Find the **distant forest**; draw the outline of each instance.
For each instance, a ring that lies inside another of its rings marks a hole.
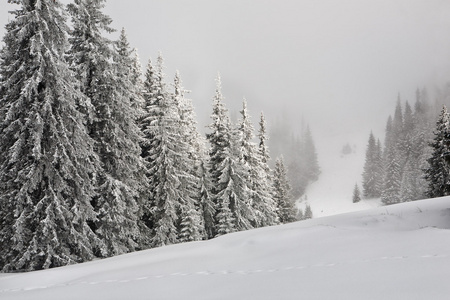
[[[450,127],[446,105],[450,105],[450,84],[446,84],[431,100],[428,92],[425,88],[421,90],[417,89],[415,102],[403,101],[399,95],[393,115],[389,116],[386,124],[385,135],[383,143],[371,133],[368,140],[365,162],[362,178],[362,193],[364,198],[381,198],[382,203],[386,205],[434,197],[449,195],[446,190],[448,185],[450,166],[449,162],[450,146]],[[356,185],[354,194],[354,198],[358,196]]]

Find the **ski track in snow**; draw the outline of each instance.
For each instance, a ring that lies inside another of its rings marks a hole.
[[[81,281],[62,284],[56,284],[52,285],[27,287],[19,289],[8,289],[0,290],[0,294],[21,292],[54,288],[78,285],[88,285],[111,284],[120,284],[155,279],[178,276],[189,276],[230,275],[234,275],[245,276],[257,274],[268,273],[282,272],[300,270],[312,268],[329,268],[341,265],[352,264],[367,263],[386,260],[399,260],[416,259],[445,258],[449,256],[445,254],[425,254],[427,255],[415,256],[392,256],[390,257],[384,256],[377,259],[369,259],[351,260],[344,262],[335,263],[327,262],[308,265],[290,266],[282,268],[268,269],[244,270],[232,270],[210,271],[200,271],[191,273],[177,272],[168,274],[152,275],[138,277],[130,279],[110,279],[102,281]]]

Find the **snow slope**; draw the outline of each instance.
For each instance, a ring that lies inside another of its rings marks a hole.
[[[4,274],[0,276],[0,300],[21,299],[93,299],[97,300],[130,299],[256,299],[260,300],[269,299],[385,299],[449,299],[450,289],[448,278],[450,263],[450,197],[413,202],[315,219],[284,225],[231,234],[209,241],[175,245],[67,267],[23,274]]]
[[[362,188],[361,181],[365,158],[366,144],[365,146],[366,137],[361,135],[344,133],[346,134],[337,134],[318,140],[317,144],[318,158],[321,169],[321,173],[318,180],[310,185],[306,190],[307,201],[304,198],[299,201],[298,206],[304,210],[306,202],[310,203],[314,217],[321,217],[379,207],[381,203],[380,199],[364,199],[360,202],[355,204],[352,201],[353,192],[355,184],[357,183],[362,194]],[[345,155],[342,154],[342,149],[347,141],[354,148],[352,153]]]

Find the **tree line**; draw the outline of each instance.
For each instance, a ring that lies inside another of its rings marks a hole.
[[[237,124],[232,124],[225,106],[219,76],[213,102],[212,120],[206,138],[198,132],[192,103],[177,72],[171,85],[166,83],[162,55],[155,62],[149,61],[143,75],[136,51],[130,47],[123,29],[117,41],[108,40],[106,34],[115,31],[110,27],[112,20],[102,12],[106,0],[77,0],[65,7],[57,0],[16,0],[11,2],[21,7],[12,12],[14,17],[7,25],[0,56],[0,189],[0,270],[7,271],[46,269],[171,244],[208,239],[232,232],[296,221],[298,217],[283,157],[277,158],[273,171],[269,166],[268,139],[265,116],[261,114],[255,143],[255,131],[244,99]],[[64,8],[69,12],[71,28],[67,24]]]
[[[370,133],[366,151],[366,156],[362,180],[362,193],[365,198],[381,198],[382,204],[387,205],[433,197],[448,195],[445,191],[449,185],[447,176],[449,167],[446,156],[446,144],[448,125],[448,115],[445,104],[449,102],[449,86],[447,85],[438,92],[435,101],[431,102],[426,88],[416,91],[416,99],[413,107],[406,100],[403,106],[399,95],[393,117],[389,116],[385,129],[384,145]],[[359,188],[355,185],[353,197],[354,203],[360,200]],[[439,111],[442,106],[443,108],[439,115]]]

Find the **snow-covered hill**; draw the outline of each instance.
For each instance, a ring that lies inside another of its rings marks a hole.
[[[420,201],[356,212],[232,234],[208,241],[183,244],[159,248],[88,263],[50,270],[21,274],[0,274],[0,300],[18,299],[87,299],[104,300],[121,299],[209,299],[343,299],[347,300],[358,299],[448,299],[450,294],[448,279],[450,264],[450,197]]]
[[[355,204],[352,201],[353,190],[356,183],[357,183],[362,193],[361,179],[365,160],[366,142],[366,138],[364,135],[352,133],[337,133],[330,135],[317,141],[317,147],[319,162],[321,169],[321,173],[317,182],[312,183],[308,188],[306,192],[306,202],[304,197],[298,201],[298,206],[304,210],[306,203],[309,203],[312,209],[314,217],[318,217],[329,216],[343,213],[363,210],[378,207],[381,205],[380,199],[364,199],[360,202]],[[342,154],[342,148],[347,143],[351,144],[352,152],[348,154]]]

